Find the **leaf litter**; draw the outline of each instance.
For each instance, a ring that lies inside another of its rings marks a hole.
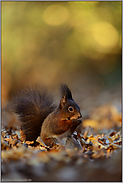
[[[1,131],[1,147],[2,169],[2,178],[4,179],[10,176],[8,172],[10,171],[11,173],[14,171],[18,172],[19,170],[15,168],[19,161],[21,166],[29,167],[28,173],[23,171],[26,169],[24,168],[21,174],[19,171],[18,179],[23,177],[28,178],[32,178],[29,180],[38,181],[61,181],[61,180],[65,181],[64,178],[57,177],[55,170],[58,169],[63,169],[63,167],[68,167],[72,165],[72,167],[83,165],[91,169],[89,162],[94,165],[98,164],[98,168],[100,169],[102,165],[101,163],[102,159],[105,165],[108,161],[108,159],[112,158],[117,151],[120,157],[122,146],[122,136],[121,123],[122,125],[121,115],[112,107],[109,111],[109,115],[103,105],[102,112],[103,116],[100,116],[100,112],[101,108],[99,108],[90,115],[90,119],[83,120],[82,127],[82,131],[78,130],[73,133],[72,138],[78,142],[81,148],[71,149],[63,147],[60,145],[58,145],[54,148],[47,147],[43,142],[40,137],[37,138],[37,142],[35,146],[33,141],[26,141],[26,142],[21,139],[21,135],[22,131],[11,127],[7,128],[3,128]],[[43,176],[40,178],[40,173],[35,172],[34,167],[38,167],[43,172]],[[91,178],[82,178],[76,177],[74,181],[87,181]],[[46,176],[52,170],[55,174],[50,175],[50,179]],[[103,127],[103,121],[108,121],[108,127],[106,130],[105,122]],[[103,178],[101,179],[97,175],[97,179],[93,179],[93,175],[91,180],[103,180]],[[96,129],[91,127],[91,122],[92,122],[94,128],[97,123]],[[10,165],[14,166],[12,171]],[[107,178],[106,180],[112,180],[112,178]],[[48,169],[52,166],[51,170]],[[97,162],[100,161],[100,164]]]

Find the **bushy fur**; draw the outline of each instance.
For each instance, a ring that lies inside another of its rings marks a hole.
[[[18,114],[21,124],[21,128],[24,133],[26,136],[26,140],[35,141],[36,139],[40,134],[42,124],[45,118],[52,112],[53,112],[56,107],[53,102],[53,97],[47,93],[44,89],[37,87],[31,87],[33,88],[28,88],[24,90],[20,91],[17,97],[15,97],[13,104],[13,111],[17,114]]]

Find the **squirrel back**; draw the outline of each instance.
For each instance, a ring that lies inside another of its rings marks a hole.
[[[17,114],[19,118],[21,129],[24,134],[25,138],[24,140],[30,141],[34,141],[36,140],[39,135],[40,137],[41,127],[43,122],[48,115],[55,110],[56,107],[53,101],[53,97],[47,93],[47,91],[42,88],[36,87],[35,85],[35,87],[24,89],[26,90],[21,90],[18,95],[14,98],[13,105],[13,112]]]

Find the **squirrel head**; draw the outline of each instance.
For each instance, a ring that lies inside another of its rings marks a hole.
[[[62,84],[64,85],[61,85],[61,94],[62,96],[60,101],[59,108],[61,111],[63,118],[63,119],[68,120],[77,119],[82,117],[80,110],[80,108],[74,100],[73,100],[71,91],[70,90],[66,84]]]

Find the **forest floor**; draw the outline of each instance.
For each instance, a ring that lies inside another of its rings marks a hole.
[[[89,113],[87,118],[85,117],[80,129],[73,134],[73,138],[74,138],[80,143],[81,149],[76,149],[72,150],[61,148],[54,149],[46,147],[40,140],[38,137],[38,142],[36,146],[33,146],[33,142],[28,141],[24,142],[20,139],[20,131],[18,127],[17,121],[14,115],[6,111],[3,111],[2,127],[1,134],[1,152],[2,162],[1,166],[2,172],[2,181],[7,181],[11,182],[16,181],[29,181],[27,182],[36,181],[82,181],[92,181],[92,182],[96,181],[101,182],[99,181],[122,182],[122,118],[121,114],[115,105],[111,104],[103,104],[96,107]]]

